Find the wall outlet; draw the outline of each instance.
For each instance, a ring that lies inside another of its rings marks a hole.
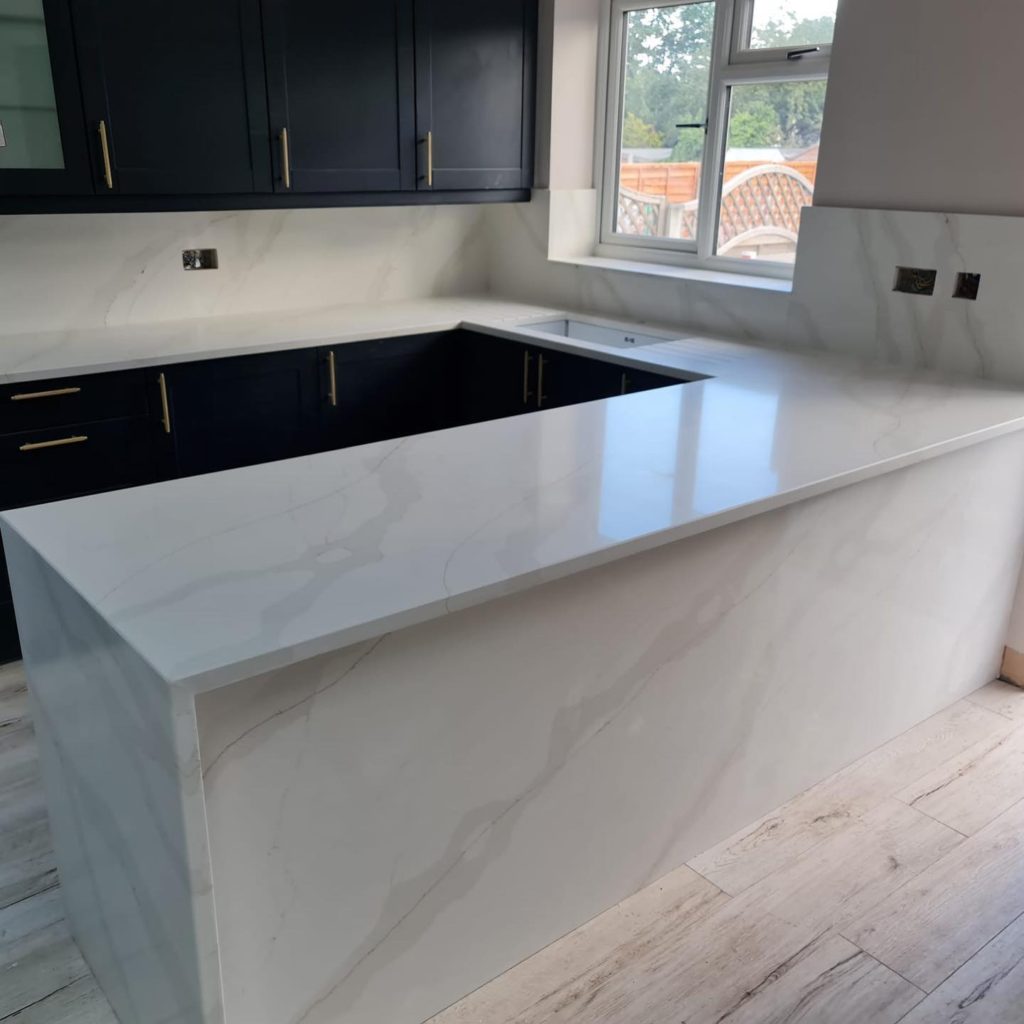
[[[182,252],[183,267],[185,271],[218,269],[219,265],[217,249],[189,249]]]
[[[953,297],[957,299],[962,299],[972,301],[976,301],[980,290],[981,276],[980,274],[962,272],[957,274],[955,290]]]
[[[937,277],[937,271],[933,269],[927,269],[904,267],[897,267],[894,291],[919,296],[930,296],[934,295]]]

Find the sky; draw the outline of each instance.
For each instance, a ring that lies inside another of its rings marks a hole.
[[[781,12],[792,12],[799,18],[814,18],[828,15],[835,16],[839,0],[756,0],[755,9],[755,22],[764,22],[770,20],[777,20]]]

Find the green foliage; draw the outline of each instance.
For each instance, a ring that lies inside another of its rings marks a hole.
[[[656,128],[642,120],[639,116],[632,112],[627,112],[624,121],[622,133],[622,144],[624,148],[658,148],[662,146],[663,138]]]
[[[700,129],[677,128],[680,123],[700,123],[706,120],[714,24],[714,3],[707,2],[632,12],[628,17],[623,145],[641,148],[671,146],[673,162],[699,160],[704,148],[704,132]],[[738,86],[733,91],[729,146],[741,148],[802,148],[818,142],[826,88],[825,82]],[[761,28],[755,41],[760,46],[785,46],[828,41],[832,39],[834,18],[801,19],[791,15]],[[659,143],[648,141],[656,136]]]

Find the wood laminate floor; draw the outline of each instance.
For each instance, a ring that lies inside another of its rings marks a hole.
[[[432,1024],[600,1024],[1024,1024],[1024,691],[997,682],[897,738],[551,946],[435,1018]],[[19,666],[0,667],[0,1022],[23,1024],[116,1024],[114,1016],[66,929],[48,830],[24,680]]]

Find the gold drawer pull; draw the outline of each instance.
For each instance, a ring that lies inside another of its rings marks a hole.
[[[334,351],[328,351],[328,358],[329,384],[329,403],[331,407],[337,407],[338,403],[338,398],[336,368],[336,360]]]
[[[172,430],[170,410],[166,377],[164,373],[160,373],[158,377],[158,381],[161,403],[161,422],[165,434],[170,434]]]
[[[11,401],[24,401],[41,399],[78,394],[83,390],[79,387],[69,387],[44,391],[15,394],[11,396]]]
[[[100,120],[98,126],[98,132],[100,141],[103,166],[103,178],[107,189],[112,191],[113,187],[112,165],[111,161],[107,126],[105,120]]]
[[[79,444],[87,442],[89,438],[85,435],[78,435],[60,439],[42,442],[28,443],[21,445],[19,450],[22,452],[27,452]]]
[[[281,128],[279,137],[281,150],[282,174],[283,185],[286,190],[290,190],[292,186],[290,155],[289,136],[288,127]]]
[[[543,403],[548,399],[544,392],[544,372],[547,361],[543,355],[538,355],[538,362],[537,397],[537,409],[543,408]]]
[[[621,387],[620,394],[625,395],[629,392],[630,388],[630,381],[627,375],[624,373],[621,378]]]

